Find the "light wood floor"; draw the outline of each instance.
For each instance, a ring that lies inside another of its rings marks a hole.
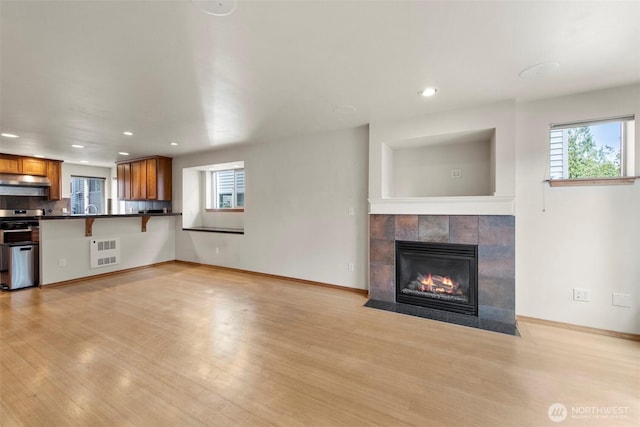
[[[520,338],[362,307],[367,298],[351,292],[190,265],[174,263],[55,288],[26,290],[0,294],[0,426],[130,425],[135,426],[245,425],[249,426],[378,425],[400,426],[463,425],[494,426],[561,425],[640,425],[640,343],[535,324],[520,324]],[[577,419],[570,416],[561,424],[552,423],[547,414],[550,404],[563,403],[571,413],[573,407],[628,407],[622,418]]]

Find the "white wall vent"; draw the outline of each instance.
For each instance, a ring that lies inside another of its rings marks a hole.
[[[117,264],[119,264],[120,258],[120,242],[119,238],[108,238],[110,239],[98,240],[94,239],[90,240],[90,268],[97,268]]]

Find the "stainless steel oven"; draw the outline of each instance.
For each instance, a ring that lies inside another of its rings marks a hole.
[[[0,284],[3,289],[13,290],[31,286],[39,285],[39,216],[44,215],[44,210],[0,210]]]

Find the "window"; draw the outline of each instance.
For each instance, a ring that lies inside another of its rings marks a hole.
[[[105,178],[87,177],[71,176],[70,187],[71,214],[100,214],[104,213],[105,185]]]
[[[220,209],[243,210],[245,201],[245,191],[244,168],[236,168],[227,170],[219,170],[210,172],[211,194],[209,209]]]
[[[550,133],[550,180],[556,180],[619,178],[633,175],[634,116],[626,117],[551,125]]]

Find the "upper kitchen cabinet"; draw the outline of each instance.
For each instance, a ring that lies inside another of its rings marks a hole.
[[[116,167],[117,179],[118,199],[123,200],[131,200],[131,167],[130,163],[119,163]]]
[[[62,175],[61,171],[62,161],[54,160],[45,160],[46,171],[46,175],[49,179],[51,183],[49,190],[49,200],[62,200]]]
[[[47,176],[47,160],[39,158],[21,156],[6,154],[0,154],[0,173],[20,174],[24,175]]]
[[[149,200],[170,201],[172,197],[172,159],[167,157],[157,156],[118,162],[117,165],[118,199],[123,200]]]
[[[138,160],[130,163],[131,173],[130,178],[131,184],[131,200],[148,200],[147,193],[148,180],[147,177],[147,160]]]
[[[22,160],[21,156],[18,156],[6,154],[0,154],[0,173],[5,173],[22,174]]]
[[[39,158],[21,156],[5,154],[0,154],[0,173],[5,173],[29,175],[42,176],[47,176],[47,160]]]
[[[22,173],[28,175],[44,176],[48,176],[47,160],[39,158],[23,157],[22,160]]]

